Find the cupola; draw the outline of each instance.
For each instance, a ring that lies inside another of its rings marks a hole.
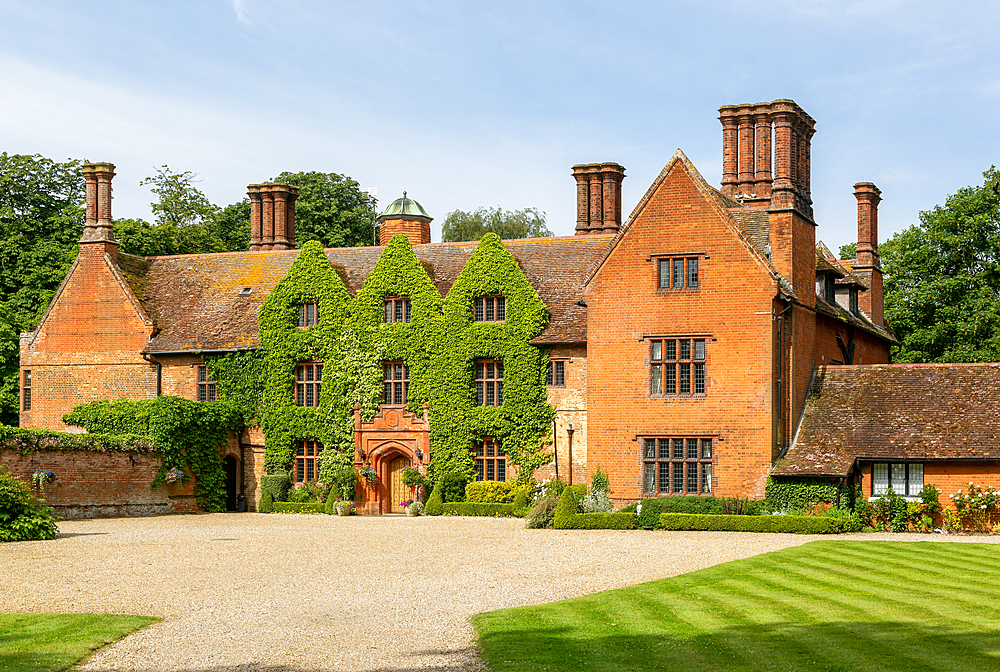
[[[410,199],[404,190],[403,196],[389,204],[377,219],[380,231],[379,241],[381,245],[387,245],[393,236],[400,234],[406,235],[412,245],[427,244],[431,242],[430,225],[432,218],[417,201]]]

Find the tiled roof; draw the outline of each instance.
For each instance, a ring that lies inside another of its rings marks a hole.
[[[766,209],[745,207],[732,207],[728,211],[737,225],[761,252],[762,254],[766,254],[769,247],[769,217]]]
[[[1000,392],[1000,363],[982,364],[922,364],[819,367],[792,446],[775,467],[772,474],[790,476],[842,476],[848,473],[856,459],[896,460],[1000,459],[1000,407],[995,401]]]
[[[146,351],[151,353],[226,350],[257,347],[257,314],[263,302],[295,261],[298,250],[254,253],[227,253],[140,258],[120,255],[119,265],[125,278],[155,324],[157,331]],[[586,342],[586,309],[576,303],[582,298],[583,278],[588,269],[602,257],[613,236],[599,235],[510,240],[504,243],[549,308],[551,317],[549,325],[534,343]],[[420,245],[413,248],[442,296],[446,295],[474,250],[476,242]],[[382,247],[326,249],[326,254],[354,296],[382,254]],[[240,293],[245,287],[251,290],[247,296]]]

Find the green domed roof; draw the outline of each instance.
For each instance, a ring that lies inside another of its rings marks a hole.
[[[433,220],[418,202],[407,197],[404,190],[402,198],[397,199],[388,205],[378,218],[378,222],[388,218],[409,219],[414,219],[429,222]]]

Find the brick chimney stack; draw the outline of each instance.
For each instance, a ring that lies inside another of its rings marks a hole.
[[[111,202],[112,198],[112,180],[115,175],[115,166],[110,163],[88,163],[82,165],[86,188],[86,215],[84,231],[81,240],[81,255],[93,251],[100,255],[107,254],[117,262],[118,244],[113,235]]]
[[[621,183],[625,176],[625,168],[619,164],[612,162],[605,163],[581,164],[573,166],[573,175],[577,184],[577,219],[576,234],[580,235],[618,232],[621,225]]]
[[[114,238],[112,229],[111,208],[112,191],[111,182],[115,174],[115,166],[110,163],[86,163],[82,165],[86,188],[86,219],[84,231],[81,242],[108,242],[117,243]]]
[[[723,127],[723,171],[721,189],[726,196],[740,200],[745,206],[761,208],[795,208],[811,219],[812,205],[810,190],[810,150],[815,121],[791,100],[780,99],[769,103],[730,105],[721,107],[719,118]]]
[[[858,232],[856,258],[852,268],[853,272],[861,278],[869,288],[859,296],[859,306],[877,325],[884,326],[884,303],[883,280],[878,249],[878,205],[881,200],[880,191],[875,184],[868,182],[861,182],[854,185],[854,194],[858,202]]]
[[[281,183],[248,184],[248,194],[251,204],[251,229],[250,252],[295,249],[295,234],[294,230],[295,212],[295,202],[298,192],[298,187]]]

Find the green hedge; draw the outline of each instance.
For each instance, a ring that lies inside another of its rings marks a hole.
[[[836,501],[837,493],[837,485],[828,479],[780,478],[768,478],[765,490],[765,500],[771,511],[784,511],[812,509],[815,505],[822,502],[832,504]]]
[[[577,512],[577,504],[580,498],[586,495],[586,485],[581,484],[568,487],[563,490],[556,508],[553,525],[557,529],[635,529],[637,525],[637,517],[635,513],[590,513],[582,514]]]
[[[660,515],[660,528],[666,530],[698,530],[817,534],[834,534],[842,532],[843,523],[840,519],[809,516],[783,515],[767,516],[717,515],[674,513],[666,513]]]
[[[465,501],[470,502],[495,503],[510,503],[514,500],[517,488],[515,488],[513,483],[502,481],[474,481],[469,483],[465,487]]]
[[[729,502],[732,511],[737,503],[735,498],[719,498],[712,496],[667,496],[662,497],[643,499],[640,503],[642,507],[638,520],[638,526],[645,528],[660,529],[660,516],[664,513],[679,513],[717,515],[726,515],[725,502]],[[763,502],[759,500],[741,500],[742,505],[748,507],[747,515],[758,515],[763,513]],[[637,507],[635,503],[622,510],[625,512],[635,512]]]
[[[498,517],[512,517],[514,514],[512,504],[483,503],[478,502],[447,502],[442,505],[442,514],[448,516],[475,516]]]
[[[273,502],[273,513],[309,513],[326,514],[326,502],[304,502],[300,503],[290,502]]]

